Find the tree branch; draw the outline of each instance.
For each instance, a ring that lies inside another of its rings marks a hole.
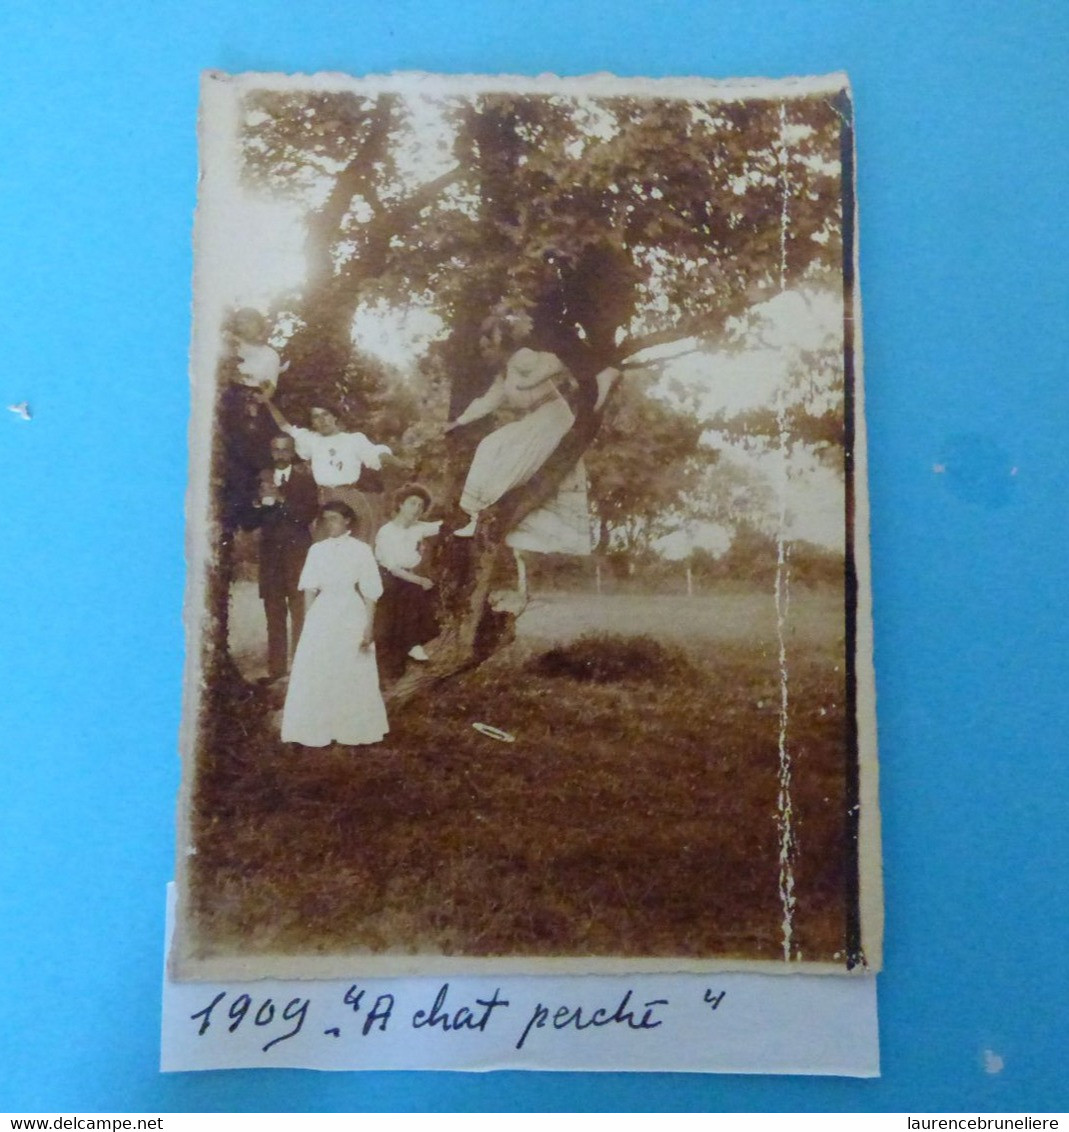
[[[309,215],[305,245],[308,261],[309,284],[312,289],[330,279],[332,272],[331,250],[343,219],[350,206],[353,197],[360,188],[368,183],[368,169],[381,154],[388,139],[392,104],[386,96],[380,96],[376,101],[368,130],[357,152],[337,176],[329,194],[322,207]]]
[[[770,283],[766,285],[751,286],[744,294],[736,295],[734,301],[724,304],[713,314],[693,315],[670,328],[635,337],[628,337],[619,346],[617,352],[620,358],[627,359],[644,350],[694,337],[707,340],[721,333],[729,317],[770,298],[779,293],[779,286]],[[632,368],[638,363],[628,363],[627,368]]]
[[[458,165],[423,185],[395,207],[395,211],[403,210],[407,213],[417,212],[430,203],[446,188],[460,180],[461,167]]]
[[[621,359],[628,359],[643,351],[657,346],[670,344],[692,338],[707,338],[723,329],[724,319],[720,318],[713,320],[709,315],[693,316],[670,328],[635,337],[626,337],[617,349]],[[629,363],[629,367],[641,363]]]

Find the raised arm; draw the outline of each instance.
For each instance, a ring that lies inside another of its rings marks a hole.
[[[354,436],[358,438],[361,460],[368,467],[376,471],[380,471],[383,463],[401,463],[393,455],[392,450],[388,445],[375,443],[362,433],[355,433]]]
[[[597,396],[594,408],[595,412],[600,411],[613,387],[621,375],[621,371],[614,367],[607,367],[598,373],[595,378],[597,389]]]
[[[266,391],[262,391],[259,396],[261,401],[268,410],[277,427],[284,432],[289,432],[292,427],[290,423],[284,416],[272,400],[270,395]]]
[[[487,391],[479,397],[475,398],[463,412],[454,421],[447,424],[446,431],[462,425],[469,424],[486,416],[500,408],[504,400],[505,395],[504,380],[503,376],[498,376]]]

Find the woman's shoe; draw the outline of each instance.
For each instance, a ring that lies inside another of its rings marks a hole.
[[[427,653],[423,646],[417,644],[408,651],[408,657],[419,662],[429,662],[431,658]]]
[[[476,531],[477,523],[477,516],[473,516],[468,524],[462,528],[454,531],[454,537],[467,538],[473,537]]]

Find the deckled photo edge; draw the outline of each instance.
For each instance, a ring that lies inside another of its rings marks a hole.
[[[189,481],[186,496],[186,584],[183,617],[186,640],[183,695],[179,742],[182,775],[176,811],[175,921],[168,967],[173,977],[190,978],[188,954],[192,946],[193,919],[188,909],[188,868],[193,852],[191,822],[197,769],[196,758],[204,685],[205,650],[210,645],[207,634],[207,580],[214,561],[216,533],[211,494],[212,457],[215,440],[216,368],[222,300],[216,292],[217,278],[210,259],[219,253],[220,228],[216,217],[221,203],[214,188],[230,158],[237,95],[231,86],[212,81],[206,73],[201,78],[198,117],[198,180],[193,232],[192,320],[189,369],[191,403],[188,436]]]
[[[220,121],[247,89],[346,89],[440,96],[506,91],[519,94],[636,95],[690,98],[780,98],[789,95],[844,91],[852,99],[846,75],[765,80],[633,79],[602,75],[581,77],[441,76],[412,73],[352,79],[339,75],[207,74],[203,78],[201,117],[201,170],[195,237],[194,325],[191,351],[192,407],[190,427],[190,481],[187,499],[187,544],[188,574],[185,613],[187,648],[180,741],[183,769],[178,822],[177,876],[180,902],[171,967],[177,977],[201,981],[224,977],[258,978],[285,974],[293,977],[318,978],[348,975],[356,964],[366,973],[610,973],[739,970],[783,975],[793,972],[844,974],[839,965],[755,960],[676,960],[490,959],[448,959],[436,956],[368,956],[366,952],[318,958],[264,955],[248,959],[193,960],[189,957],[188,918],[183,912],[197,732],[203,679],[206,578],[213,556],[210,486],[216,382],[214,374],[219,326],[209,261],[218,251],[212,217],[217,203],[212,191],[213,169],[229,160],[230,134],[219,130]],[[879,847],[874,681],[872,655],[869,527],[856,211],[854,196],[852,308],[854,316],[854,481],[856,505],[853,546],[858,581],[856,639],[858,773],[860,777],[859,860],[862,946],[868,971],[880,969],[883,907]]]
[[[878,735],[871,574],[871,543],[863,336],[863,305],[860,268],[860,210],[856,187],[857,151],[856,118],[852,118],[851,140],[853,225],[851,310],[855,388],[853,412],[854,428],[854,474],[856,489],[853,546],[858,585],[857,590],[855,666],[857,685],[857,712],[859,795],[859,828],[858,849],[860,876],[859,892],[861,939],[867,969],[878,974],[883,964],[884,901],[879,784]]]
[[[773,100],[789,96],[850,91],[847,73],[835,72],[818,76],[790,76],[775,78],[633,77],[599,73],[577,76],[546,74],[535,76],[508,75],[452,75],[413,71],[353,76],[330,72],[311,73],[242,72],[230,73],[211,70],[203,72],[203,88],[226,84],[239,93],[261,89],[284,90],[352,91],[356,93],[467,96],[491,93],[513,93],[519,95],[550,95],[557,94],[607,96],[625,95],[687,99],[706,98],[731,99],[753,98]]]

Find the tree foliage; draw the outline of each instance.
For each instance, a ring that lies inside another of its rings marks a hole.
[[[716,461],[717,452],[701,443],[704,427],[700,418],[649,394],[652,378],[647,375],[631,375],[610,406],[596,438],[585,457],[590,487],[590,501],[596,527],[598,553],[648,551],[655,541],[673,529],[681,515],[692,515],[706,468]]]
[[[720,342],[730,321],[772,294],[801,285],[840,285],[842,256],[839,154],[845,102],[820,96],[697,102],[662,98],[489,95],[433,101],[338,91],[260,91],[245,98],[241,133],[243,176],[253,190],[289,197],[305,210],[307,275],[285,352],[290,365],[279,388],[284,407],[331,387],[360,412],[380,411],[388,381],[353,350],[352,321],[360,304],[417,302],[433,308],[449,331],[424,357],[418,389],[395,424],[420,471],[431,471],[453,501],[479,430],[446,444],[420,413],[457,412],[485,389],[517,341],[516,328],[529,319],[528,344],[557,353],[578,381],[575,425],[536,478],[501,499],[473,546],[442,561],[446,647],[438,674],[463,666],[507,636],[507,624],[489,632],[488,598],[505,532],[550,495],[587,449],[600,532],[625,531],[628,539],[653,536],[659,517],[685,505],[708,462],[697,422],[649,397],[628,361],[648,347],[688,337]],[[609,365],[625,368],[624,385],[604,414],[594,412],[595,374]],[[813,425],[832,437],[835,426],[803,412],[786,423],[798,435]],[[735,423],[769,431],[769,420]]]

